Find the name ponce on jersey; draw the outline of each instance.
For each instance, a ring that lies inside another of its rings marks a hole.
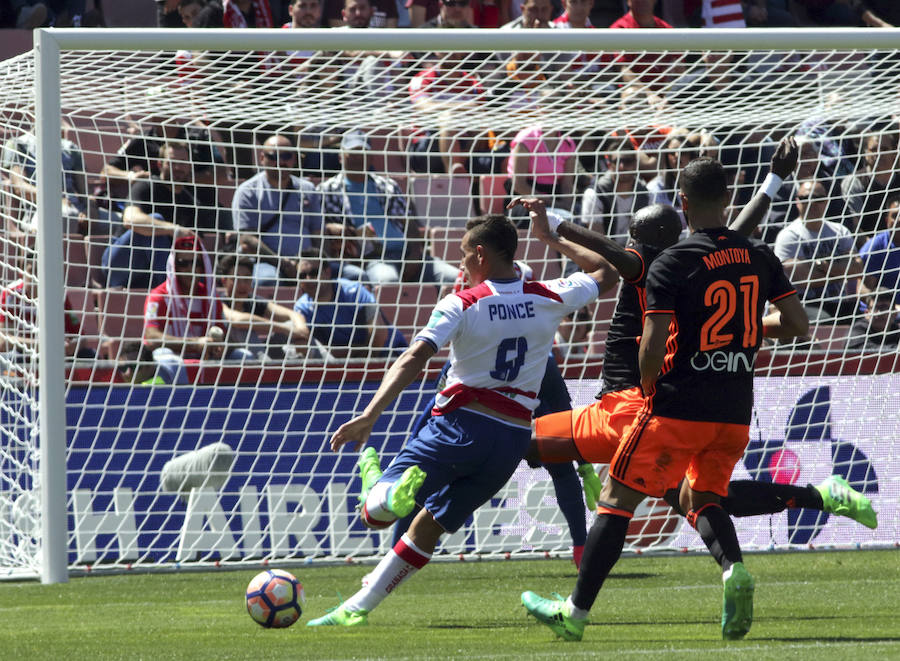
[[[731,264],[740,263],[750,264],[751,262],[748,248],[726,248],[703,256],[702,258],[708,270],[712,270],[719,267]]]
[[[489,321],[498,320],[532,318],[536,317],[532,300],[513,304],[494,303],[488,304]]]

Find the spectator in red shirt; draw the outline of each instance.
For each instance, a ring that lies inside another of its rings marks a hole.
[[[617,60],[621,66],[623,76],[626,82],[636,81],[655,89],[663,86],[674,80],[675,74],[680,73],[680,67],[673,66],[676,60],[673,56],[654,53],[639,55],[623,52],[618,55]],[[672,28],[673,26],[653,14],[655,0],[628,0],[629,12],[610,25],[610,29],[663,28]]]
[[[216,292],[214,270],[209,256],[196,236],[192,234],[182,234],[175,239],[166,266],[166,280],[149,292],[145,302],[143,342],[152,350],[154,360],[159,364],[159,373],[167,382],[182,384],[188,381],[183,366],[184,359],[219,359],[226,352],[223,305]],[[230,352],[228,359],[252,358],[251,352],[241,349]]]

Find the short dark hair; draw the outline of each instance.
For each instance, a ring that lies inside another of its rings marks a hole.
[[[678,240],[682,231],[682,221],[677,211],[671,205],[653,204],[637,210],[630,224],[629,229],[630,235],[636,242],[663,249],[675,244]]]
[[[710,205],[722,200],[728,193],[728,179],[723,164],[715,159],[708,157],[700,157],[689,162],[682,172],[680,177],[682,191],[691,203],[701,206]]]
[[[483,245],[488,247],[499,256],[511,264],[514,260],[518,242],[518,233],[513,223],[505,216],[501,214],[489,214],[470,219],[465,226],[469,236],[470,245]]]
[[[247,268],[252,272],[255,264],[254,260],[247,256],[232,254],[226,254],[217,263],[216,273],[221,277],[233,277],[236,275],[238,268],[243,267]]]

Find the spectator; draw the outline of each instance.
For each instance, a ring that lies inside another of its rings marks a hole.
[[[900,192],[900,176],[897,171],[898,157],[897,132],[886,131],[869,135],[863,140],[864,156],[863,167],[854,174],[845,178],[841,183],[841,190],[846,201],[845,222],[861,243],[870,237],[876,230],[888,198],[895,196]]]
[[[471,28],[475,27],[469,19],[471,13],[469,7],[469,0],[441,0],[439,13],[434,17],[422,24],[420,28]]]
[[[217,203],[214,188],[207,186],[197,187],[191,184],[195,178],[189,145],[185,142],[169,140],[160,150],[159,176],[140,179],[132,186],[130,203],[123,211],[123,226],[126,230],[104,253],[102,263],[107,272],[107,285],[111,287],[155,287],[164,280],[173,236],[179,227],[195,231],[215,232],[218,228]]]
[[[311,181],[292,174],[297,165],[297,148],[289,138],[282,134],[276,134],[266,139],[258,153],[260,172],[238,186],[232,202],[232,218],[234,229],[240,236],[238,243],[244,246],[243,254],[251,254],[252,249],[255,259],[254,278],[257,283],[275,283],[280,271],[285,278],[293,279],[297,276],[294,260],[305,250],[319,247],[322,233],[321,199]]]
[[[253,358],[252,354],[244,349],[229,349],[222,341],[229,336],[223,328],[225,321],[222,302],[217,296],[211,260],[196,235],[179,231],[167,258],[165,280],[147,295],[144,308],[144,330],[143,339],[158,366],[159,373],[167,383],[183,384],[189,382],[184,367],[184,359],[220,359],[226,352],[229,359]]]
[[[893,0],[862,0],[861,4],[863,11],[862,18],[866,25],[873,27],[895,27],[900,26],[900,4]]]
[[[563,29],[576,28],[584,29],[595,27],[591,24],[590,17],[590,13],[593,6],[593,0],[564,0],[564,5],[565,11],[551,22],[550,27]]]
[[[229,254],[218,261],[217,272],[224,291],[223,309],[224,317],[229,324],[229,340],[233,345],[243,347],[259,358],[267,357],[282,360],[287,356],[303,355],[309,342],[309,330],[301,314],[270,300],[264,299],[254,294],[253,275],[254,261],[245,257]]]
[[[627,242],[631,218],[637,210],[650,204],[650,194],[637,173],[637,152],[629,139],[612,138],[615,147],[608,153],[609,169],[597,178],[593,185],[584,191],[582,198],[580,221],[595,231],[604,233],[622,246]]]
[[[651,203],[672,206],[677,210],[682,221],[683,227],[687,227],[681,205],[680,187],[678,181],[681,170],[692,160],[699,157],[704,135],[697,133],[690,133],[686,130],[680,129],[673,129],[668,135],[661,148],[659,161],[660,167],[660,174],[647,183]]]
[[[342,12],[342,23],[339,27],[356,29],[369,27],[375,12],[374,8],[370,0],[345,0]]]
[[[560,131],[546,131],[539,125],[525,128],[518,132],[511,143],[511,152],[507,167],[509,192],[513,197],[528,196],[538,196],[547,207],[556,208],[571,213],[574,205],[574,192],[575,174],[577,159],[575,141]],[[527,216],[527,212],[522,209],[523,216]]]
[[[275,26],[268,0],[224,0],[223,5],[224,15],[223,20],[225,28],[270,28]]]
[[[162,28],[177,28],[184,27],[184,23],[179,11],[179,4],[180,0],[156,0],[157,8],[157,27]]]
[[[900,304],[900,218],[900,197],[894,196],[888,201],[882,225],[884,229],[866,242],[860,250],[860,254],[863,264],[863,275],[859,284],[860,293],[865,294],[882,287],[894,292],[896,296],[895,302]]]
[[[36,232],[38,225],[36,214],[37,193],[36,178],[37,139],[33,132],[26,132],[5,142],[0,166],[9,178],[2,183],[14,197],[28,203],[19,209],[19,215],[12,217],[24,232]],[[71,127],[64,122],[61,141],[62,161],[62,180],[63,190],[62,213],[65,232],[78,233],[86,218],[86,176],[82,152],[78,145],[64,136]]]
[[[32,0],[9,0],[9,3],[3,3],[2,13],[3,17],[3,27],[21,29],[30,31],[43,26],[46,22],[50,13],[46,4]]]
[[[292,0],[288,9],[291,21],[281,26],[284,28],[316,28],[321,27],[323,18],[323,8],[321,0]]]
[[[375,284],[419,281],[449,284],[455,281],[457,268],[443,261],[424,254],[418,220],[410,213],[409,204],[398,183],[389,177],[368,172],[367,156],[370,146],[365,136],[358,132],[352,131],[345,134],[341,144],[341,160],[343,171],[320,185],[325,232],[331,238],[326,253],[334,258],[362,261],[368,278]]]
[[[625,82],[636,81],[653,89],[666,86],[673,81],[675,76],[681,72],[681,66],[676,64],[676,58],[671,55],[661,55],[657,53],[640,55],[624,52],[619,53],[615,61],[619,62]],[[653,14],[655,0],[628,0],[629,11],[610,25],[610,29],[663,28],[672,28],[673,26]]]
[[[158,385],[167,383],[162,377],[157,375],[157,367],[152,355],[152,351],[142,342],[137,340],[131,340],[121,344],[117,356],[116,371],[120,382],[143,385]]]
[[[20,277],[8,283],[0,288],[0,359],[4,362],[25,360],[29,352],[38,351],[37,322],[37,309],[38,283],[33,275],[37,258],[29,257],[18,260],[21,264]],[[96,353],[92,349],[82,344],[80,336],[81,327],[79,318],[75,315],[68,297],[64,295],[64,355],[68,358],[94,358]]]
[[[193,25],[194,19],[206,8],[206,0],[179,0],[177,6],[177,10],[185,27],[189,28],[196,27]]]
[[[549,28],[553,15],[553,5],[551,0],[524,0],[521,6],[521,15],[502,26],[503,29],[540,28]]]
[[[510,11],[510,0],[473,0],[470,4],[472,15],[471,21],[475,27],[482,28],[498,28],[511,20]]]
[[[724,2],[720,0],[703,0],[701,12],[704,28],[745,28],[747,25],[744,16],[742,4],[739,0],[727,0]]]
[[[895,301],[895,292],[882,287],[869,292],[863,297],[864,309],[861,317],[856,320],[851,329],[848,349],[870,352],[887,352],[896,353],[900,342],[900,324],[897,319],[900,308]]]
[[[298,276],[303,294],[294,305],[294,310],[302,315],[309,329],[311,336],[320,346],[324,353],[338,358],[380,356],[387,356],[406,347],[407,343],[400,332],[386,323],[373,295],[361,283],[338,278],[333,280],[331,268],[328,264],[314,257],[302,257],[298,266]]]
[[[414,28],[420,27],[424,23],[436,17],[440,11],[440,0],[405,0],[405,7],[409,10],[410,26]]]
[[[369,5],[369,21],[364,25],[350,25],[350,27],[393,28],[397,27],[398,17],[398,9],[395,0],[370,0],[362,4]],[[329,27],[340,27],[348,24],[345,15],[348,11],[348,3],[344,0],[325,0],[323,10],[325,23]],[[350,11],[359,12],[358,6]]]
[[[842,224],[825,220],[824,213],[828,205],[824,185],[813,181],[805,181],[799,186],[797,202],[799,218],[788,225],[778,233],[774,247],[775,254],[782,262],[787,275],[795,284],[811,319],[826,319],[830,317],[848,320],[855,314],[857,304],[855,295],[848,286],[848,281],[859,276],[862,272],[860,260],[853,253],[853,239],[848,229]]]
[[[797,22],[788,5],[788,0],[747,0],[742,3],[744,16],[748,27],[797,27]]]

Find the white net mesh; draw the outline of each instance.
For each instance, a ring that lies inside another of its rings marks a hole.
[[[897,240],[890,234],[897,216],[897,59],[889,51],[735,51],[629,52],[441,52],[437,52],[77,51],[62,54],[63,163],[70,564],[152,563],[373,554],[388,538],[364,530],[355,519],[355,458],[326,450],[327,436],[364,405],[390,361],[426,322],[433,305],[455,282],[465,221],[478,213],[502,213],[511,195],[539,194],[560,214],[624,242],[631,213],[653,201],[678,205],[678,170],[693,156],[716,155],[732,177],[734,214],[748,201],[765,175],[778,138],[795,132],[803,148],[798,173],[785,182],[759,232],[785,262],[815,316],[810,338],[765,347],[760,355],[753,440],[734,477],[805,485],[837,472],[870,497],[887,516],[875,533],[847,520],[799,510],[738,521],[742,544],[757,549],[793,544],[896,543],[900,464],[893,440],[897,435]],[[30,339],[36,319],[11,312],[35,296],[9,283],[31,279],[35,230],[33,55],[4,62],[2,128],[4,335],[0,461],[0,567],[35,567],[37,513],[34,504],[35,354]],[[442,547],[450,552],[563,551],[573,543],[545,473],[522,466],[505,489]],[[555,352],[575,405],[593,400],[616,290],[562,323]],[[427,379],[410,389],[381,419],[373,441],[386,462],[400,448],[435,387],[434,378],[448,354],[442,350],[431,363]],[[657,503],[635,517],[631,548],[701,548],[699,537]],[[530,236],[527,219],[512,211],[520,226],[520,254],[537,278],[556,278],[575,267]]]

